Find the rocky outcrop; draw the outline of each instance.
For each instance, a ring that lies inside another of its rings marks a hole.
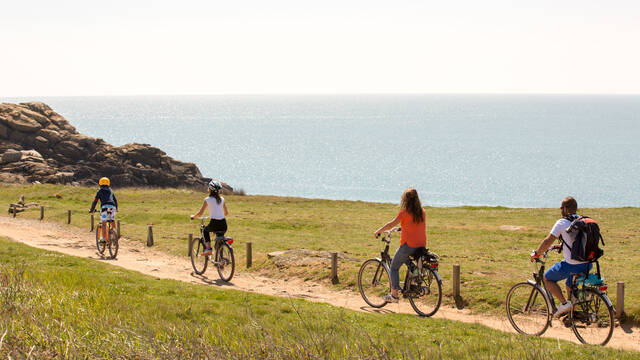
[[[113,146],[98,138],[93,138],[79,133],[66,119],[42,102],[31,102],[18,104],[0,103],[0,182],[31,182],[91,185],[95,185],[100,177],[107,176],[115,186],[193,187],[205,185],[210,179],[203,177],[195,164],[177,161],[168,156],[161,150],[146,144],[128,144],[118,147]]]

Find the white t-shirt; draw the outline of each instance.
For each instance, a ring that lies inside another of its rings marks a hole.
[[[571,224],[570,220],[563,218],[557,221],[551,230],[550,234],[558,238],[561,236],[564,241],[568,245],[572,247],[576,236],[578,232],[574,232],[570,234],[566,231]],[[583,262],[571,259],[571,252],[569,248],[563,243],[563,256],[565,261],[570,264],[581,264],[586,262]],[[574,215],[576,219],[579,216]]]
[[[225,218],[223,209],[224,201],[225,201],[223,197],[221,197],[221,199],[220,203],[217,203],[217,200],[213,197],[206,197],[205,200],[207,203],[210,214],[211,219],[214,219],[221,220]]]

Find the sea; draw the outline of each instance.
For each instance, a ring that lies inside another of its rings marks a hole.
[[[558,207],[564,196],[574,196],[581,207],[640,207],[640,95],[388,95],[234,95],[186,96],[46,97],[0,98],[0,102],[43,101],[66,118],[81,132],[119,146],[131,142],[152,144],[177,160],[196,163],[204,176],[220,179],[249,194],[256,194],[397,203],[406,187],[416,187],[424,206],[493,206],[547,208]]]

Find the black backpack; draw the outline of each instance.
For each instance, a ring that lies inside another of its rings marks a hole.
[[[584,262],[595,262],[602,256],[604,252],[599,246],[600,241],[605,245],[603,237],[601,236],[599,226],[595,220],[586,216],[581,216],[577,218],[573,217],[568,217],[565,219],[572,221],[570,226],[566,229],[568,233],[576,233],[575,239],[571,248],[560,236],[562,243],[569,248],[571,253],[571,259]]]

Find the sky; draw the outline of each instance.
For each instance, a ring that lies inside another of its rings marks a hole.
[[[473,0],[430,1],[412,0],[377,1],[341,0],[308,1],[304,0],[168,1],[75,1],[3,0],[0,4],[0,96],[60,96],[193,94],[492,93],[640,94],[640,1],[548,0],[525,1]]]

